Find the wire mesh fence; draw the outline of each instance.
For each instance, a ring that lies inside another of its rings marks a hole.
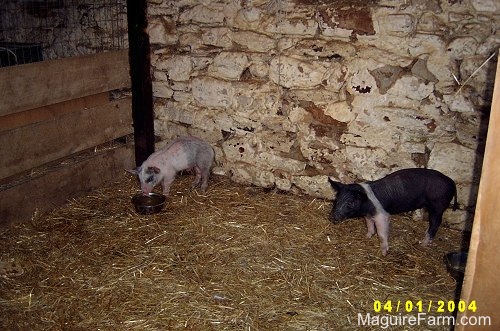
[[[128,48],[127,29],[126,0],[0,0],[0,67],[15,65],[52,59],[57,59],[81,55],[93,54],[105,51]]]

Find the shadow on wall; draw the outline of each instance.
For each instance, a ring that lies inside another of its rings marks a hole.
[[[484,155],[491,109],[491,104],[494,88],[494,84],[492,84],[490,89],[487,89],[486,93],[483,97],[484,100],[488,100],[490,102],[485,105],[478,107],[478,110],[481,114],[478,136],[479,143],[476,150],[476,158],[474,164],[473,178],[475,183],[479,184],[481,179],[483,158],[478,155]],[[478,185],[472,185],[467,204],[469,206],[467,219],[474,220],[474,215],[477,197],[478,197]],[[490,61],[483,70],[486,70],[487,74],[487,81],[494,82],[496,73],[497,61]],[[468,252],[472,232],[463,230],[462,234],[461,251]],[[457,285],[455,291],[455,303],[458,303],[461,295],[463,283],[463,277],[461,280],[457,280]],[[456,312],[454,312],[454,316],[456,317]]]
[[[483,157],[479,157],[484,155],[491,109],[491,104],[494,88],[494,84],[491,84],[491,88],[487,89],[481,99],[488,101],[482,105],[477,105],[477,109],[480,114],[480,122],[478,134],[478,144],[476,150],[476,156],[474,164],[473,177],[473,182],[478,184],[478,185],[472,185],[467,204],[469,206],[467,219],[473,220],[477,197],[478,195],[478,188],[481,178]],[[488,62],[483,69],[487,74],[487,81],[494,82],[496,73],[497,61],[493,60]],[[470,238],[470,232],[465,230],[461,246],[462,250],[468,250]]]

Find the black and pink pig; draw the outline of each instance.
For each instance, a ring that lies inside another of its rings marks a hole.
[[[196,177],[192,187],[201,186],[201,191],[205,191],[207,187],[211,166],[214,160],[214,150],[207,142],[199,138],[192,136],[178,137],[172,141],[162,149],[152,154],[138,168],[128,171],[137,175],[140,181],[142,193],[146,195],[152,192],[153,188],[161,182],[164,194],[168,195],[170,187],[175,178],[176,174],[180,171],[190,169],[195,169]]]
[[[421,244],[426,245],[432,241],[442,221],[443,212],[450,206],[451,201],[454,197],[453,211],[457,208],[457,194],[455,182],[450,178],[435,170],[419,168],[411,168],[394,172],[379,180],[356,184],[344,184],[329,179],[330,184],[337,193],[336,198],[329,219],[334,223],[338,223],[343,220],[352,218],[365,217],[368,230],[367,235],[368,239],[377,231],[381,244],[381,250],[384,257],[388,251],[389,215],[411,211],[422,208],[426,208],[429,215],[429,227]]]

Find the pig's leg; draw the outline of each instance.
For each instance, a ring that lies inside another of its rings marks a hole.
[[[375,229],[374,218],[372,217],[365,217],[366,221],[367,229],[367,238],[371,238],[375,233],[376,232]]]
[[[175,174],[174,176],[165,176],[163,179],[162,184],[163,190],[163,194],[168,196],[171,184],[172,184],[175,178]]]
[[[431,242],[432,244],[432,239],[431,239],[429,234],[427,231],[426,233],[423,240],[421,241],[421,245],[424,246],[426,246],[430,244]]]
[[[209,167],[205,167],[200,169],[201,171],[201,191],[204,192],[206,191],[208,185],[208,181],[210,173],[210,169]]]
[[[423,240],[422,241],[422,245],[426,246],[427,245],[431,243],[435,236],[441,223],[442,223],[442,215],[444,211],[442,212],[436,212],[432,210],[429,210],[429,227]]]
[[[198,165],[195,165],[193,168],[195,171],[196,176],[195,179],[192,184],[192,188],[193,188],[197,187],[200,183],[200,181],[202,178],[202,172]]]
[[[383,256],[386,256],[389,248],[388,242],[389,230],[389,216],[386,214],[378,213],[380,214],[375,215],[374,219],[375,227],[381,243],[381,251]]]

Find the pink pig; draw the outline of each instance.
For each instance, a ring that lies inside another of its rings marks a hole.
[[[205,191],[207,187],[210,169],[214,159],[214,153],[213,149],[208,143],[201,139],[193,136],[178,137],[172,141],[166,146],[160,150],[152,154],[138,167],[128,172],[138,175],[141,185],[141,189],[144,195],[151,193],[154,187],[161,182],[164,194],[168,195],[170,187],[175,178],[176,174],[180,171],[193,168],[196,173],[196,177],[193,183],[193,187],[197,187],[201,183],[201,190]]]

